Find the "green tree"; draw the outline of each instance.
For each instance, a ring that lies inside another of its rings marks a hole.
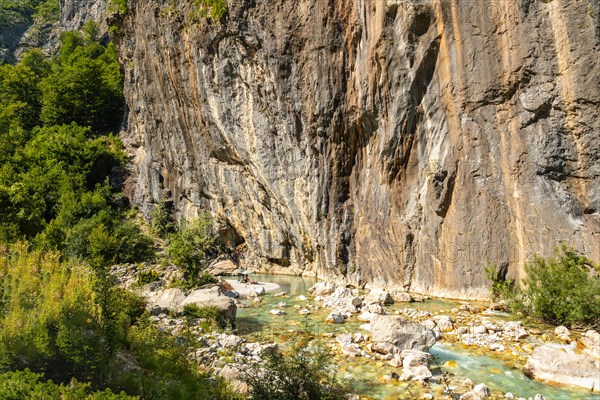
[[[210,280],[203,271],[209,259],[218,253],[219,249],[212,228],[212,222],[209,214],[204,214],[189,222],[183,222],[178,231],[170,235],[167,242],[167,255],[169,260],[175,265],[183,269],[188,286],[199,286],[209,282]]]

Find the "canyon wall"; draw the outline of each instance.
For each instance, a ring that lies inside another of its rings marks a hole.
[[[567,241],[599,262],[600,252],[600,8],[594,0],[403,1],[379,0],[228,0],[228,13],[219,23],[203,16],[199,6],[183,2],[135,0],[122,20],[118,42],[125,73],[125,91],[129,112],[122,138],[134,162],[127,193],[147,214],[162,199],[172,199],[179,216],[189,217],[210,210],[223,238],[239,250],[242,262],[251,267],[290,273],[311,273],[357,285],[393,286],[417,292],[474,299],[488,295],[483,266],[489,261],[503,268],[512,277],[522,277],[523,262],[535,252],[548,254],[557,241]]]

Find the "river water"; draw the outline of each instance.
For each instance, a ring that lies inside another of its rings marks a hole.
[[[318,280],[308,277],[257,274],[252,276],[253,280],[278,283],[288,296],[283,298],[268,294],[263,297],[263,301],[259,303],[244,301],[249,307],[238,309],[238,330],[240,335],[247,336],[250,340],[273,341],[285,346],[294,343],[302,332],[310,331],[316,336],[328,337],[340,333],[368,332],[360,330],[361,322],[351,320],[341,324],[328,324],[323,322],[331,309],[312,310],[310,315],[301,315],[298,311],[313,301],[306,291]],[[439,367],[431,366],[435,377],[443,373],[452,376],[451,382],[461,381],[469,377],[474,383],[485,383],[497,395],[506,392],[511,392],[517,397],[534,397],[538,392],[548,400],[600,400],[600,396],[576,388],[552,386],[531,380],[509,362],[493,356],[493,353],[441,341],[429,350]],[[426,388],[415,382],[384,381],[382,376],[389,375],[394,371],[398,371],[383,361],[358,357],[354,358],[337,354],[334,361],[338,366],[341,378],[352,380],[353,389],[363,398],[380,399],[416,399],[423,393],[430,392],[438,397],[444,390],[445,385],[441,383],[433,384]],[[442,299],[433,299],[420,303],[395,305],[384,308],[390,313],[399,308],[408,307],[421,309],[431,312],[448,310],[465,303]],[[286,315],[276,316],[268,312],[284,301]],[[511,319],[510,315],[499,314],[495,317],[501,319]],[[309,300],[299,300],[298,295],[306,295]]]

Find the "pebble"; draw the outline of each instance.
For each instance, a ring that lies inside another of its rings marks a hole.
[[[285,315],[285,312],[282,310],[276,309],[274,309],[270,311],[270,314],[279,316],[284,315]]]

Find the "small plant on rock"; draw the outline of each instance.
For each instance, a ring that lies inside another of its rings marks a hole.
[[[149,271],[140,271],[138,274],[137,281],[137,285],[141,286],[158,281],[160,280],[160,276],[158,272],[151,270],[147,270]]]

